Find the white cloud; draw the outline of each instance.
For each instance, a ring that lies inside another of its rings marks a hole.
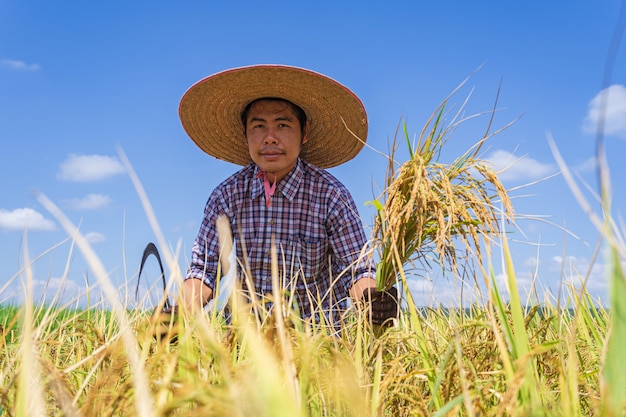
[[[19,305],[23,303],[27,297],[31,298],[37,303],[44,301],[47,303],[57,303],[62,305],[67,303],[72,304],[85,304],[85,285],[66,277],[52,278],[46,280],[36,279],[33,280],[33,289],[31,294],[24,294],[24,286],[17,284],[10,287],[2,294],[5,298],[1,301]]]
[[[584,257],[568,256],[564,258],[560,256],[553,256],[550,270],[559,273],[563,280],[563,284],[572,289],[579,289],[584,281],[585,283],[587,292],[594,297],[604,298],[607,294],[607,286],[608,284],[607,277],[610,270],[610,266],[607,260],[595,260],[592,264],[590,259]]]
[[[117,158],[103,155],[82,155],[70,154],[66,160],[60,165],[60,171],[57,175],[57,178],[68,181],[83,182],[98,181],[124,172],[124,168]]]
[[[452,277],[451,275],[447,277],[440,276],[432,280],[426,277],[412,277],[407,280],[408,287],[414,302],[417,307],[430,307],[443,306],[453,308],[458,307],[461,305],[466,306],[478,302],[482,297],[481,293],[482,289],[476,287],[474,282],[465,282],[458,277]]]
[[[533,180],[541,179],[553,174],[557,171],[554,165],[542,163],[532,158],[526,157],[519,157],[507,151],[501,150],[496,150],[484,159],[493,165],[495,170],[499,173],[498,176],[502,181],[510,181]]]
[[[569,255],[564,257],[560,255],[556,255],[552,257],[552,262],[557,265],[569,264],[572,265],[577,263],[577,258],[574,256]]]
[[[75,281],[71,280],[66,277],[58,277],[54,278],[50,277],[47,281],[34,279],[33,283],[33,287],[41,289],[45,288],[49,293],[56,292],[62,293],[69,290],[69,292],[76,294],[81,290],[81,286]]]
[[[100,208],[105,206],[111,203],[111,199],[108,195],[96,194],[90,194],[82,198],[71,199],[68,203],[69,207],[80,210],[92,210]]]
[[[7,69],[22,71],[36,71],[40,69],[40,66],[37,64],[29,64],[19,60],[3,59],[0,62],[0,67],[9,68]]]
[[[623,85],[615,84],[601,91],[588,103],[588,112],[583,124],[583,131],[587,133],[596,133],[601,118],[603,118],[604,126],[604,135],[615,135],[619,137],[626,138],[626,87]]]
[[[106,239],[105,235],[97,232],[90,232],[84,235],[84,236],[88,243],[93,244],[102,243],[106,241]]]
[[[25,229],[36,230],[55,230],[55,225],[52,221],[47,219],[40,213],[30,208],[19,208],[11,211],[0,209],[0,229],[13,230],[21,230]]]
[[[582,173],[595,171],[598,166],[597,159],[595,156],[589,158],[576,166],[575,170]]]

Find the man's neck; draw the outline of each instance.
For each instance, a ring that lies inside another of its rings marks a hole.
[[[261,172],[265,172],[265,176],[266,175],[268,180],[272,183],[277,183],[279,182],[286,177],[288,177],[294,170],[298,164],[300,160],[299,158],[295,163],[293,167],[286,173],[280,176],[277,176],[276,172],[267,171],[263,171],[257,164],[257,169]]]

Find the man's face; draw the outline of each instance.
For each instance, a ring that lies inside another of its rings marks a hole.
[[[246,134],[250,156],[259,168],[267,172],[271,180],[279,181],[294,167],[303,145],[309,139],[305,130],[304,136],[299,122],[290,105],[281,101],[267,100],[261,100],[253,104],[249,111],[246,123]]]

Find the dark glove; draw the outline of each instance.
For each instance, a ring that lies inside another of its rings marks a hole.
[[[175,343],[177,341],[178,331],[178,306],[175,305],[171,307],[169,306],[160,311],[156,310],[153,312],[150,320],[151,324],[152,334],[157,341],[167,340],[171,343]]]
[[[381,291],[371,288],[364,291],[362,299],[366,304],[365,308],[371,311],[371,319],[373,324],[381,325],[384,324],[391,325],[392,323],[391,319],[399,317],[399,310],[398,293],[396,287],[392,287],[386,291]]]

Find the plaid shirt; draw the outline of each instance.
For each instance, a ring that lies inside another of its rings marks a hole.
[[[272,295],[270,248],[273,235],[277,247],[279,279],[283,288],[292,298],[303,318],[321,314],[336,323],[347,306],[348,290],[357,279],[375,276],[371,257],[365,256],[366,237],[352,197],[343,184],[326,171],[299,159],[293,170],[277,184],[276,192],[271,198],[271,205],[267,208],[264,196],[263,179],[257,178],[259,170],[255,164],[250,164],[228,178],[214,190],[207,201],[200,229],[192,249],[192,256],[187,278],[198,278],[213,289],[216,279],[219,251],[216,224],[217,215],[225,214],[229,219],[235,242],[240,280],[248,263],[257,295]]]

